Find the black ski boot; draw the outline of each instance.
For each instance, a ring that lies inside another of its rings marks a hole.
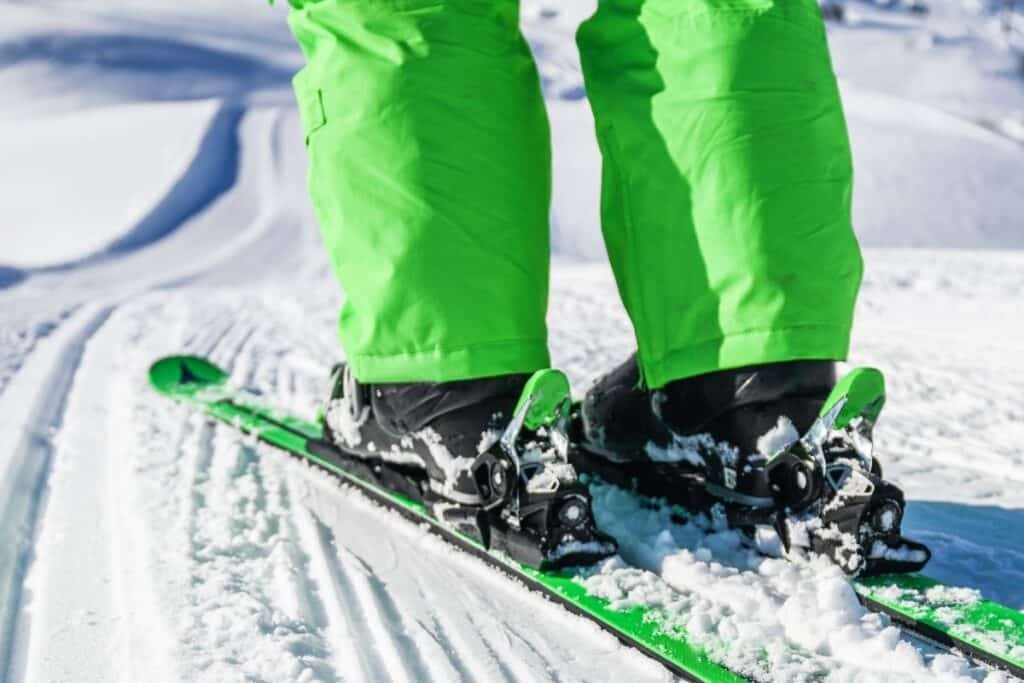
[[[721,509],[731,526],[748,531],[761,524],[775,527],[787,548],[802,547],[831,556],[849,574],[873,574],[918,570],[930,559],[928,549],[899,535],[905,501],[900,490],[882,478],[880,465],[872,452],[872,429],[884,402],[884,382],[878,370],[857,369],[838,383],[832,361],[805,360],[774,363],[712,373],[673,382],[654,392],[643,388],[635,356],[597,382],[580,405],[574,422],[579,446],[571,458],[580,470],[701,513]]]
[[[440,383],[360,384],[344,364],[335,370],[332,391],[324,412],[324,439],[346,455],[356,458],[377,483],[423,503],[431,513],[489,549],[499,549],[521,563],[543,568],[588,564],[615,553],[615,541],[595,528],[588,492],[567,460],[570,401],[568,382],[561,372],[547,369],[536,373]]]

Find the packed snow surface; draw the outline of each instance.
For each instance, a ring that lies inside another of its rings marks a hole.
[[[145,383],[147,365],[160,355],[185,352],[209,356],[273,404],[309,417],[327,392],[328,370],[340,355],[334,333],[340,293],[327,265],[304,190],[305,156],[287,80],[301,62],[279,8],[241,7],[234,0],[50,2],[0,5],[0,453],[0,681],[669,680],[662,667],[315,470],[155,396]],[[1024,81],[1019,73],[1022,22],[999,3],[934,1],[925,15],[902,3],[846,2],[846,20],[829,27],[855,147],[857,230],[868,249],[851,362],[879,366],[888,377],[889,400],[876,433],[886,473],[908,493],[905,533],[932,546],[931,575],[956,587],[936,600],[991,599],[1024,608],[1024,387],[1022,322],[1024,247]],[[837,568],[820,559],[789,562],[759,552],[706,520],[685,523],[668,510],[607,486],[594,489],[597,519],[620,539],[622,551],[581,578],[589,589],[622,605],[657,604],[715,658],[762,680],[911,681],[1003,681],[1005,677],[929,647],[861,608]],[[538,59],[555,134],[551,351],[578,391],[633,350],[631,330],[602,255],[597,221],[599,162],[571,34],[591,3],[523,1],[524,26]],[[760,550],[778,552],[777,538],[758,538]]]
[[[175,228],[208,186],[216,184],[223,168],[205,156],[220,156],[200,146],[220,107],[217,101],[193,101],[122,105],[91,109],[87,116],[77,113],[6,123],[0,130],[0,149],[4,150],[0,184],[5,189],[1,222],[6,238],[1,260],[9,266],[36,267],[62,264],[108,250],[146,244]],[[95,178],[97,161],[103,161],[102,179]],[[74,202],[57,198],[75,197]]]

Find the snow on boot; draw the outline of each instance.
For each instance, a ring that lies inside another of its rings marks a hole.
[[[811,426],[836,380],[832,362],[800,361],[718,372],[670,383],[658,392],[643,388],[635,356],[604,376],[588,391],[579,409],[580,441],[588,455],[578,465],[618,484],[636,481],[642,493],[665,498],[694,510],[706,510],[717,501],[735,501],[737,513],[751,508],[769,510],[776,506],[770,489],[741,464],[742,454],[758,454],[758,441],[767,433],[776,434],[781,414],[791,419],[790,442]]]
[[[332,391],[324,413],[325,438],[340,450],[371,465],[375,478],[386,486],[424,503],[434,515],[489,548],[501,549],[515,560],[537,567],[588,564],[615,553],[615,541],[595,528],[588,490],[578,481],[574,467],[567,462],[568,436],[566,432],[571,404],[567,378],[557,370],[442,383],[360,384],[344,364],[335,371]]]
[[[772,525],[788,548],[802,547],[828,555],[851,574],[917,570],[929,557],[927,549],[898,535],[905,501],[900,490],[882,479],[877,462],[871,455],[871,429],[884,401],[884,388],[877,370],[857,369],[837,385],[832,361],[805,360],[782,362],[721,371],[673,382],[654,392],[643,387],[634,356],[594,384],[577,410],[574,435],[580,447],[571,458],[579,469],[653,497],[662,497],[696,512],[722,510],[731,526],[748,530],[760,525]]]
[[[874,368],[857,368],[845,376],[827,397],[815,422],[802,438],[787,445],[779,444],[768,456],[765,471],[778,504],[782,510],[776,526],[788,547],[801,546],[832,557],[849,574],[873,575],[919,571],[932,555],[927,547],[901,536],[901,524],[905,508],[902,490],[883,478],[880,462],[874,454],[873,431],[885,401],[884,376]]]

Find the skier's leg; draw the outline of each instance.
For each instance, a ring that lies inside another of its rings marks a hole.
[[[690,0],[601,0],[597,13],[580,28],[578,42],[604,160],[602,226],[621,294],[635,326],[641,370],[649,388],[718,370],[796,359],[843,359],[847,351],[854,302],[861,275],[861,258],[850,223],[851,163],[846,129],[817,0]]]
[[[845,357],[862,262],[850,223],[851,163],[846,131],[817,0],[600,0],[598,12],[580,30],[579,43],[604,159],[602,225],[622,296],[635,326],[640,354],[601,379],[588,392],[580,408],[578,466],[613,481],[698,510],[714,507],[735,527],[773,525],[786,543],[831,556],[848,572],[916,571],[928,560],[928,549],[899,535],[904,499],[899,489],[883,479],[870,445],[871,430],[885,399],[880,372],[860,368],[837,383],[833,360]]]
[[[323,418],[324,441],[346,456],[369,462],[376,483],[420,500],[439,518],[481,543],[534,566],[565,563],[585,564],[615,552],[615,543],[595,529],[588,493],[566,462],[568,438],[565,427],[571,403],[567,380],[547,367],[546,316],[551,148],[538,75],[518,25],[518,0],[292,0],[291,24],[309,62],[295,80],[310,156],[310,189],[330,257],[346,295],[339,326],[348,364],[338,368]],[[526,447],[544,452],[546,461],[524,464],[519,456]]]
[[[346,295],[340,318],[340,335],[349,364],[361,382],[447,381],[533,371],[548,365],[545,322],[550,185],[549,132],[537,72],[518,26],[517,0],[325,0],[317,2],[294,0],[289,22],[309,61],[295,81],[310,157],[309,186],[330,259]]]

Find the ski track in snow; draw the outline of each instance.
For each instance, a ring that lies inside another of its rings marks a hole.
[[[113,250],[59,268],[0,269],[0,610],[0,681],[669,680],[667,671],[603,633],[320,472],[153,395],[144,378],[149,362],[166,353],[189,352],[208,356],[230,370],[234,381],[258,391],[283,408],[310,416],[326,390],[326,371],[338,357],[334,327],[340,297],[324,258],[302,184],[305,164],[297,115],[283,90],[241,94],[240,85],[224,74],[191,92],[172,77],[161,96],[147,80],[151,98],[220,97],[224,117],[204,135],[196,157],[235,182],[218,186],[193,166],[140,223],[124,228],[132,249]],[[851,361],[878,365],[890,379],[889,402],[878,430],[878,448],[888,473],[909,493],[907,532],[931,544],[936,554],[928,573],[950,583],[979,588],[989,597],[1023,609],[1024,421],[1019,304],[1024,288],[1024,258],[1018,253],[869,250]],[[757,557],[728,533],[707,535],[631,498],[603,488],[596,499],[601,523],[624,536],[622,555],[637,568],[606,562],[588,581],[593,589],[623,601],[668,605],[714,655],[764,680],[1005,680],[886,628],[886,619],[863,613],[833,568]],[[566,369],[577,393],[633,350],[632,333],[607,266],[555,259],[549,320],[554,364]],[[524,18],[556,123],[564,118],[586,133],[579,68],[567,37],[587,7],[525,4]],[[151,37],[171,20],[192,28],[214,56],[249,50],[260,40],[288,44],[266,18],[234,34],[208,28],[213,2],[180,17],[156,14],[151,21],[65,8],[76,21]],[[858,88],[852,110],[867,131],[925,111],[931,136],[983,136],[998,151],[992,169],[1021,158],[1011,145],[946,114]],[[578,210],[571,199],[555,201],[553,239],[564,257],[593,255],[600,246],[592,207]],[[128,101],[141,75],[116,59],[112,78],[86,63],[74,65],[79,80],[97,85],[90,107]],[[28,21],[23,7],[11,6],[5,33]],[[156,42],[113,42],[122,48],[159,50]],[[0,76],[5,87],[18,84],[19,65]],[[254,61],[277,81],[282,71]]]
[[[334,357],[330,334],[311,338],[293,323],[327,314],[295,293],[274,300],[227,287],[150,294],[123,305],[88,339],[68,401],[29,580],[27,600],[16,630],[14,672],[29,680],[49,680],[75,668],[60,652],[78,653],[87,645],[111,654],[92,680],[128,679],[147,665],[132,654],[137,648],[163,659],[165,679],[214,680],[597,680],[628,675],[659,676],[659,669],[602,634],[579,635],[578,620],[536,596],[523,596],[509,581],[314,470],[152,395],[143,379],[149,360],[170,348],[211,356],[229,369],[238,383],[255,388],[274,402],[309,414],[324,389],[323,371]],[[814,679],[829,670],[878,674],[860,666],[859,651],[847,655],[815,653],[822,645],[760,615],[753,641],[732,635],[742,603],[760,610],[832,609],[805,620],[831,620],[859,630],[880,656],[902,652],[903,680],[984,674],[948,657],[918,659],[883,627],[885,622],[845,603],[834,572],[756,558],[727,534],[705,538],[621,499],[615,505],[599,496],[603,524],[627,537],[622,554],[646,573],[610,568],[611,581],[658,593],[711,619],[709,647],[755,674]],[[561,265],[556,270],[552,324],[555,356],[579,385],[629,349],[629,332],[621,311],[607,303],[615,288],[602,267]],[[988,580],[985,592],[1014,592],[1006,572],[1019,563],[1015,552],[993,553],[980,538],[960,539],[952,528],[925,540],[990,552],[990,568],[953,575]],[[100,589],[80,592],[82,581],[66,571],[87,556]],[[100,525],[75,544],[65,542],[78,531],[74,520],[97,506]],[[893,467],[927,469],[927,454],[902,453]],[[740,594],[699,579],[718,573],[746,586]],[[584,320],[607,333],[600,343],[573,326],[567,320]],[[966,464],[959,474],[974,472],[983,489],[1006,484]],[[933,388],[925,383],[893,388],[926,400]],[[749,660],[751,643],[770,644],[773,658]],[[136,610],[130,596],[145,592],[156,612]],[[104,421],[102,405],[117,403],[119,411]],[[947,377],[948,366],[926,376],[933,383]],[[777,564],[791,574],[780,584]]]

